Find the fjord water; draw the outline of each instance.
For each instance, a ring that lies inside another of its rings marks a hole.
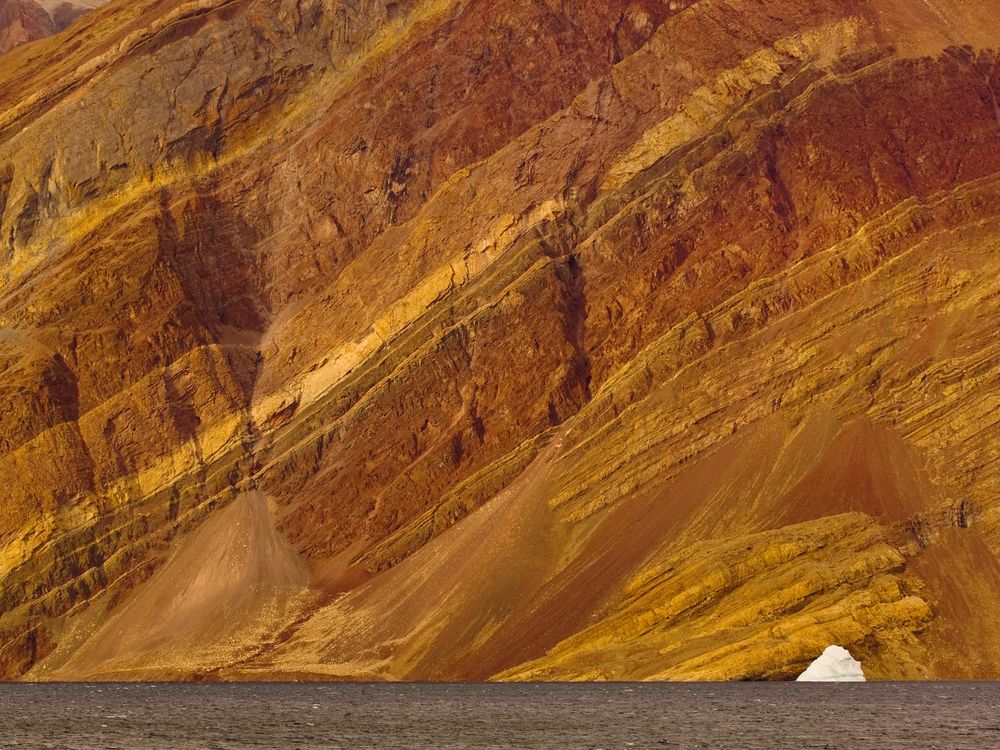
[[[778,750],[836,748],[891,750],[897,748],[983,749],[1000,744],[1000,683],[919,683],[819,684],[773,683],[698,684],[617,684],[468,684],[203,684],[124,684],[0,685],[0,747],[85,749],[236,748],[451,748],[469,750],[492,748],[729,748]]]

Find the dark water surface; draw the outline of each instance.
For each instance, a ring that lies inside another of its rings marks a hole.
[[[1000,747],[1000,683],[850,684],[736,684],[484,685],[134,685],[0,685],[0,747],[85,749],[236,748],[606,748],[728,748],[772,750],[818,748],[889,750],[895,748],[987,749]]]

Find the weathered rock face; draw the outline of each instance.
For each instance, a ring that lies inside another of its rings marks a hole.
[[[61,31],[66,29],[75,21],[79,18],[92,10],[92,8],[84,5],[78,5],[68,2],[62,2],[50,8],[49,13],[56,31]]]
[[[6,53],[18,46],[50,36],[69,27],[73,22],[92,10],[104,4],[108,0],[42,0],[38,2],[31,0],[1,0],[0,5],[0,54]]]
[[[1000,612],[1000,354],[992,334],[1000,317],[1000,70],[994,2],[843,0],[550,3],[525,1],[117,0],[59,35],[3,59],[0,100],[0,676],[35,679],[304,677],[573,679],[794,677],[831,642],[846,646],[872,677],[998,677],[1000,641],[989,625]]]
[[[49,36],[56,31],[56,26],[46,10],[32,0],[3,0],[0,4],[0,55],[22,44]]]

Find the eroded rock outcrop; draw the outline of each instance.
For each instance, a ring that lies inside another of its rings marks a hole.
[[[49,36],[56,32],[56,25],[45,9],[32,0],[4,0],[0,5],[0,55],[22,44]]]
[[[1000,313],[1000,70],[991,3],[876,0],[552,3],[425,0],[352,4],[306,0],[119,0],[6,61],[0,91],[0,676],[33,678],[294,677],[581,679],[794,677],[830,642],[848,646],[872,677],[996,677],[995,662],[963,658],[1000,606],[989,594],[1000,570],[997,440],[1000,361],[992,332]],[[953,592],[945,584],[950,559],[968,573]],[[225,629],[209,623],[218,608],[234,614]]]
[[[87,13],[104,4],[108,0],[42,0],[38,3],[34,0],[3,0],[0,4],[0,56],[24,44],[50,36],[68,28],[71,24]]]

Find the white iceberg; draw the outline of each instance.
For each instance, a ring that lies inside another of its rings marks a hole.
[[[865,682],[865,677],[860,662],[854,659],[848,650],[840,646],[830,645],[795,681],[812,682]]]

